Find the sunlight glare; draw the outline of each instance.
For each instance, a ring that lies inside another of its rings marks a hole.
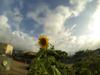
[[[99,15],[100,11],[98,12],[94,15],[93,16],[93,21],[91,21],[91,24],[89,28],[91,32],[92,33],[90,33],[92,38],[100,39],[100,13]]]

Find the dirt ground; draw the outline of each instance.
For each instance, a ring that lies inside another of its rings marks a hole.
[[[0,72],[0,75],[27,75],[27,70],[26,69],[28,65],[22,62],[17,61],[13,60],[11,64],[11,68],[10,71],[2,72]]]

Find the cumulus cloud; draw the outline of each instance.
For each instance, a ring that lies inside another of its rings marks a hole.
[[[84,10],[87,3],[91,1],[85,0],[70,0],[70,2],[72,6],[72,8],[66,6],[60,5],[55,8],[51,10],[51,9],[47,7],[49,6],[46,6],[42,7],[44,8],[40,7],[35,11],[39,11],[37,12],[29,12],[27,16],[32,18],[40,24],[43,25],[44,29],[44,33],[41,34],[45,34],[48,35],[49,39],[50,37],[50,42],[55,45],[56,50],[57,49],[60,49],[66,51],[70,53],[73,53],[77,51],[77,50],[84,49],[95,49],[99,47],[100,42],[99,42],[93,38],[88,34],[78,36],[72,35],[73,31],[73,29],[77,26],[75,25],[74,25],[70,28],[66,28],[64,24],[66,20],[70,18],[72,16],[77,16]],[[42,13],[46,14],[45,15],[45,16],[42,17],[38,15]],[[47,12],[44,12],[45,11]]]
[[[34,20],[40,24],[43,24],[44,22],[44,17],[48,15],[47,14],[51,12],[49,9],[50,8],[46,5],[41,5],[35,8],[37,9],[34,11],[30,11],[27,13],[27,17],[30,18],[34,19]],[[42,13],[43,17],[39,16],[40,15],[41,15]]]
[[[1,9],[0,13],[2,13],[0,16],[0,42],[7,43],[9,43],[13,45],[14,47],[14,48],[22,50],[33,50],[33,48],[35,48],[34,51],[36,48],[32,46],[36,43],[33,42],[33,37],[28,35],[27,33],[22,32],[21,28],[20,30],[20,24],[21,26],[20,22],[21,23],[23,19],[23,16],[19,9],[16,5],[13,7],[11,6],[16,2],[13,0],[2,0],[4,1],[0,1],[1,2],[2,2],[1,8],[2,10]],[[23,1],[21,0],[18,2],[21,4],[19,4],[22,9],[23,7]]]
[[[64,30],[64,26],[63,26],[66,19],[70,17],[72,13],[71,13],[71,11],[69,10],[69,8],[63,6],[59,6],[52,11],[51,11],[51,13],[48,14],[46,17],[43,25],[44,25],[44,30],[47,34],[52,34],[52,32],[56,34],[62,31],[62,30]],[[51,31],[53,31],[51,32]],[[67,14],[66,14],[67,13]]]
[[[99,22],[100,18],[100,13],[99,15],[100,11],[100,0],[97,0],[97,6],[95,7],[97,7],[95,12],[94,13],[91,17],[90,22],[88,26],[88,27],[90,31],[91,35],[95,35],[97,38],[97,35],[100,40],[100,35],[99,37],[100,33],[100,28],[99,30],[100,26],[99,24],[100,24]],[[92,33],[91,34],[91,32],[92,32]]]
[[[98,47],[99,47],[100,42],[96,41],[95,39],[91,38],[91,36],[87,34],[86,35],[82,35],[78,36],[73,35],[73,29],[77,26],[75,25],[74,25],[70,28],[66,28],[65,24],[64,26],[66,19],[67,21],[70,17],[75,16],[77,16],[84,10],[86,5],[88,1],[86,0],[70,0],[70,4],[72,5],[71,7],[63,6],[64,5],[59,5],[53,9],[50,9],[49,6],[45,5],[41,5],[38,7],[37,7],[35,11],[30,11],[27,13],[27,17],[30,18],[31,18],[37,22],[38,24],[43,26],[44,30],[45,31],[40,33],[44,34],[48,35],[49,38],[51,43],[54,44],[56,49],[60,49],[66,51],[70,53],[76,52],[77,50],[84,49],[94,49]],[[32,37],[25,33],[20,30],[20,26],[19,26],[22,20],[23,20],[23,16],[20,12],[19,9],[15,8],[14,11],[9,11],[9,12],[7,11],[6,15],[11,17],[9,18],[12,19],[13,25],[14,25],[16,29],[17,28],[16,30],[7,32],[8,31],[3,32],[4,28],[8,28],[6,29],[11,30],[11,28],[9,24],[7,22],[9,21],[7,17],[6,16],[2,17],[1,16],[1,20],[0,29],[2,29],[0,32],[1,33],[0,36],[3,36],[0,38],[4,41],[2,42],[9,42],[15,46],[16,48],[23,49],[34,49],[36,52],[37,48],[35,44],[36,42],[37,41],[33,41]]]
[[[13,33],[12,31],[11,43],[16,47],[14,48],[25,50],[33,50],[35,48],[33,46],[35,43],[33,39],[34,38],[25,33],[20,31],[14,31]]]
[[[5,15],[9,17],[9,21],[11,22],[11,26],[14,28],[16,29],[14,30],[20,30],[20,23],[22,22],[23,18],[23,16],[18,8],[14,8],[13,11],[9,10],[10,11],[5,12]]]
[[[100,10],[100,0],[97,0],[97,6],[96,10],[90,20],[90,23],[86,26],[89,28],[87,29],[88,33],[83,35],[80,35],[78,38],[77,36],[76,43],[77,41],[76,46],[75,48],[78,49],[93,49],[91,50],[98,48],[100,48],[99,46],[100,44],[100,36],[99,35],[100,33],[99,26],[100,28],[99,24],[100,14],[99,16]]]
[[[100,0],[97,0],[96,10],[92,16],[91,17],[90,21],[88,25],[88,29],[89,33],[88,32],[88,37],[90,37],[91,41],[92,42],[90,47],[88,48],[94,49],[99,48],[100,42],[100,28],[99,30],[100,26],[99,24],[100,24],[99,22],[100,18],[100,13],[99,15],[100,11]],[[88,38],[87,40],[89,40]]]
[[[6,30],[10,29],[10,27],[7,22],[8,22],[8,20],[5,16],[1,15],[0,18],[0,30],[6,31]]]
[[[20,31],[8,31],[11,30],[10,25],[8,23],[8,18],[6,16],[2,15],[0,17],[0,42],[7,43],[9,43],[13,45],[15,47],[13,48],[24,50],[33,50],[34,47],[32,46],[36,43],[33,42],[33,37],[32,37],[25,33]]]
[[[86,4],[90,1],[87,0],[70,0],[70,4],[71,3],[73,7],[72,8],[73,12],[76,16],[85,9]]]
[[[87,39],[82,38],[82,35],[81,37],[77,37],[72,35],[72,32],[76,25],[74,25],[70,28],[66,28],[64,24],[66,20],[70,18],[71,16],[75,16],[77,15],[84,10],[85,6],[86,6],[87,0],[82,1],[78,0],[80,1],[74,0],[70,0],[71,5],[72,4],[74,8],[71,8],[66,6],[60,5],[53,9],[48,8],[48,6],[44,6],[45,8],[40,7],[37,9],[35,10],[39,12],[29,12],[27,16],[32,18],[36,21],[42,25],[43,25],[44,29],[44,33],[41,34],[45,34],[48,35],[49,39],[50,37],[50,43],[51,41],[53,45],[54,44],[56,49],[60,49],[71,53],[71,52],[75,52],[76,50],[84,48],[88,48],[89,47],[85,47],[85,43],[87,42],[85,42]],[[46,15],[43,17],[39,16],[39,14],[40,14],[43,13]],[[84,39],[85,41],[83,41]],[[44,12],[45,11],[47,12]]]

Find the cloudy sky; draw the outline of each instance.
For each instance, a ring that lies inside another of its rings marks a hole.
[[[100,48],[100,22],[99,24],[100,16],[100,0],[0,0],[0,41],[2,42],[9,43],[13,44],[15,48],[21,49],[24,50],[24,49],[36,51],[38,50],[37,44],[37,40],[39,36],[39,35],[44,34],[48,36],[51,43],[54,44],[56,49],[60,49],[67,52],[72,53],[82,49],[93,49]]]

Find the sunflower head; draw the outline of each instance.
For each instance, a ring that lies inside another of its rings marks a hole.
[[[48,40],[47,36],[43,35],[42,34],[39,38],[38,42],[41,48],[47,48],[48,46]]]

